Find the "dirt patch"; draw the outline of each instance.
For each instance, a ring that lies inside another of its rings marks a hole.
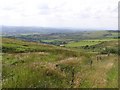
[[[72,58],[72,57],[64,60],[61,60],[55,63],[57,64],[61,64],[70,65],[74,65],[79,63],[81,59],[75,58]]]
[[[108,69],[112,68],[113,64],[114,63],[109,63],[106,65],[106,69]]]

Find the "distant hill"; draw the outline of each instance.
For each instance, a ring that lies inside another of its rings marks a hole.
[[[82,29],[76,29],[70,28],[72,29],[68,28],[70,29],[64,28],[58,28],[44,27],[36,27],[28,26],[30,27],[26,26],[0,26],[0,30],[2,30],[2,35],[5,36],[3,35],[7,36],[18,35],[25,34],[23,35],[30,34],[43,34],[58,33],[73,33],[78,32],[76,33],[83,31],[81,32],[86,31],[95,31],[95,30],[89,29],[90,30],[86,29],[88,30]],[[109,30],[107,31],[114,32],[118,32],[118,30]],[[98,31],[106,31],[104,30],[97,30]]]
[[[50,28],[46,27],[31,27],[17,26],[2,26],[2,34],[5,35],[14,35],[27,34],[34,34],[39,33],[44,34],[55,33],[59,33],[64,32],[62,33],[69,32],[74,32],[74,30],[66,29]]]

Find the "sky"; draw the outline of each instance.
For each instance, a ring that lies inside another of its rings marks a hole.
[[[118,1],[120,0],[0,0],[0,25],[17,26],[31,26],[48,27],[67,28],[90,29],[103,29],[114,30],[118,29]]]

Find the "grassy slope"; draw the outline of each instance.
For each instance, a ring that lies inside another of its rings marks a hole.
[[[107,39],[99,39],[85,40],[81,40],[83,41],[69,43],[64,46],[69,47],[75,47],[86,46],[86,45],[90,46],[99,44],[103,42],[110,41],[117,41],[117,39],[105,38]]]
[[[117,56],[113,55],[108,56],[102,55],[101,54],[102,60],[102,61],[97,62],[96,59],[96,54],[88,54],[83,52],[79,52],[72,49],[68,49],[54,46],[46,45],[30,42],[26,42],[14,39],[11,39],[3,38],[3,52],[6,52],[2,54],[3,58],[2,60],[3,66],[3,87],[12,88],[20,87],[27,88],[32,87],[37,88],[35,87],[42,88],[48,87],[50,88],[54,87],[55,88],[61,87],[65,88],[77,87],[84,88],[99,87],[103,88],[108,87],[117,87]],[[90,64],[90,60],[93,60],[93,65],[91,68]],[[74,76],[72,76],[72,73],[74,73]]]
[[[93,41],[95,42],[89,41],[82,41],[78,42],[75,42],[64,45],[67,47],[77,47],[89,45],[89,46],[99,44],[101,42],[97,41]]]

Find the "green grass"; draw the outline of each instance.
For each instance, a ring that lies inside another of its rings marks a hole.
[[[108,79],[107,86],[108,88],[111,87],[113,88],[118,87],[118,81],[115,80],[118,80],[118,64],[117,59],[113,67],[108,71],[107,76],[107,81]],[[111,82],[111,83],[110,84],[110,82]]]
[[[117,41],[119,39],[107,38],[105,39],[98,39],[86,40],[82,40],[78,42],[72,42],[65,45],[67,47],[74,47],[87,46],[85,45],[91,46],[99,44],[102,42],[111,41]]]
[[[2,83],[3,88],[73,88],[93,88],[93,87],[97,88],[98,86],[102,88],[109,87],[118,87],[116,86],[115,86],[117,79],[116,80],[117,70],[115,73],[117,63],[118,62],[114,63],[114,59],[116,59],[118,55],[114,56],[116,55],[105,56],[101,54],[102,58],[102,61],[98,62],[96,60],[96,53],[87,53],[83,50],[82,52],[78,50],[74,49],[70,49],[62,47],[58,47],[56,46],[43,44],[32,42],[27,42],[15,39],[13,39],[3,38],[3,45],[2,62],[2,71],[3,85]],[[108,83],[102,84],[99,85],[99,82],[104,82],[100,79],[104,79],[108,80]],[[111,63],[113,63],[113,67],[114,65],[116,67],[107,68],[107,66]],[[93,60],[93,65],[91,68],[90,64],[90,60]],[[83,42],[89,42],[93,43],[93,42],[88,40]],[[96,78],[98,81],[98,83],[95,83]],[[113,78],[116,81],[112,82]],[[95,42],[99,42],[100,41],[95,41]],[[104,44],[107,45],[109,44]],[[74,77],[73,75],[74,72]]]
[[[90,46],[95,45],[101,43],[101,41],[96,41],[92,40],[94,41],[90,40],[85,40],[83,41],[75,42],[64,45],[67,47],[75,47],[86,46],[86,45]]]
[[[54,42],[56,40],[41,40],[44,42]]]

